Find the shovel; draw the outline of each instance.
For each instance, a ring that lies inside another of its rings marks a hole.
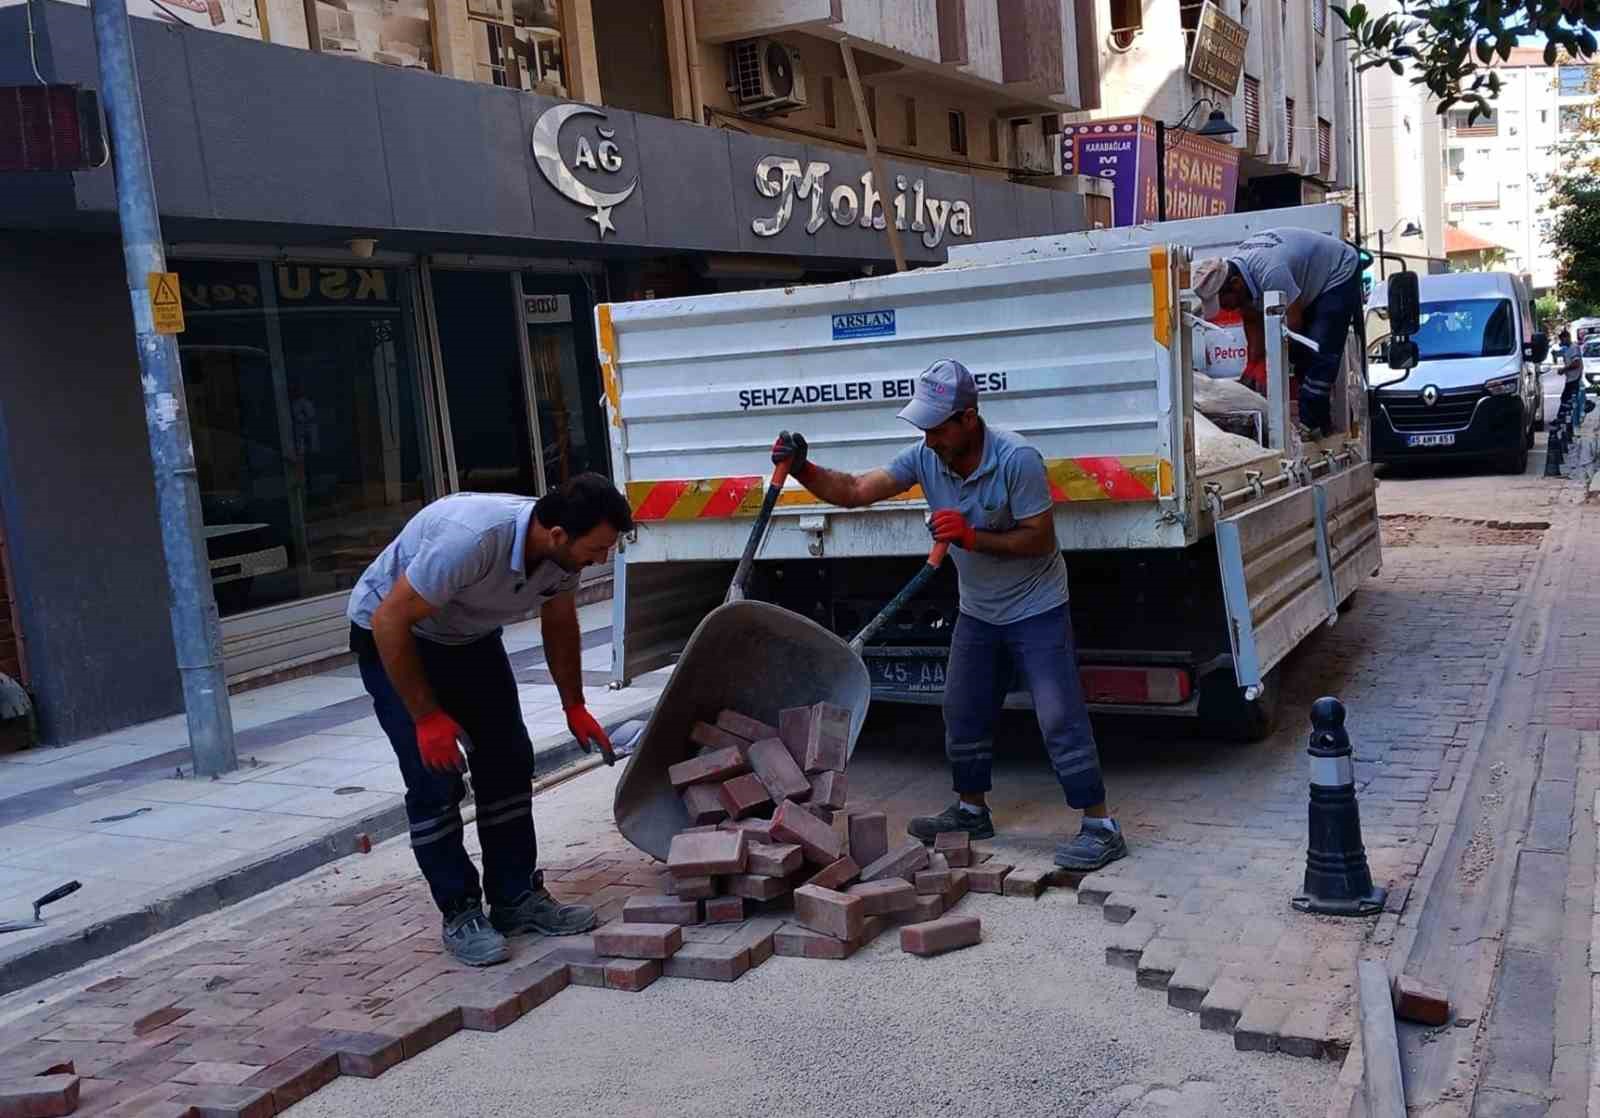
[[[35,900],[33,904],[33,916],[31,920],[22,920],[0,923],[0,934],[43,926],[45,922],[41,914],[42,907],[67,897],[81,888],[81,882],[74,880],[62,885]]]

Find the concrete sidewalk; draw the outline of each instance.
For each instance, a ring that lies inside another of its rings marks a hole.
[[[42,748],[0,758],[0,920],[27,916],[34,898],[69,880],[82,881],[83,889],[46,909],[47,926],[0,936],[0,993],[19,988],[276,885],[360,848],[363,834],[374,842],[404,829],[403,781],[354,665],[242,693],[232,699],[240,770],[218,779],[193,779],[182,714],[59,748]],[[541,776],[582,755],[565,724],[556,688],[546,670],[538,623],[529,621],[505,632]],[[668,674],[664,668],[623,691],[610,692],[610,602],[583,607],[585,693],[591,710],[608,728],[648,714]]]

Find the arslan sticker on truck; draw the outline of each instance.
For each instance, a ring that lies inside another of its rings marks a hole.
[[[894,401],[911,398],[915,384],[914,377],[875,380],[861,380],[830,384],[788,385],[741,389],[738,393],[738,402],[741,410],[827,403]],[[1000,392],[1008,389],[1008,375],[1005,370],[973,374],[980,392]]]
[[[895,311],[891,309],[872,310],[838,313],[831,315],[832,337],[835,341],[870,337],[893,336],[896,332]]]

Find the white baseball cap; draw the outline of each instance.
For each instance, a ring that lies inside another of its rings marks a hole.
[[[1219,292],[1228,279],[1229,265],[1227,259],[1214,257],[1198,261],[1191,267],[1191,288],[1202,303],[1202,318],[1213,319],[1220,311]]]

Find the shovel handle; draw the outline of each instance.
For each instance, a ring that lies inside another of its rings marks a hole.
[[[67,897],[81,888],[81,883],[75,879],[60,886],[37,899],[33,905],[35,920],[39,919],[41,909],[45,906]]]
[[[726,600],[730,602],[743,599],[755,556],[759,549],[775,507],[789,474],[789,462],[784,462],[776,464],[761,507],[730,586]]]
[[[851,651],[859,657],[866,642],[896,613],[932,578],[944,561],[950,546],[949,542],[933,543],[924,566],[916,574],[856,635],[850,642]]]

